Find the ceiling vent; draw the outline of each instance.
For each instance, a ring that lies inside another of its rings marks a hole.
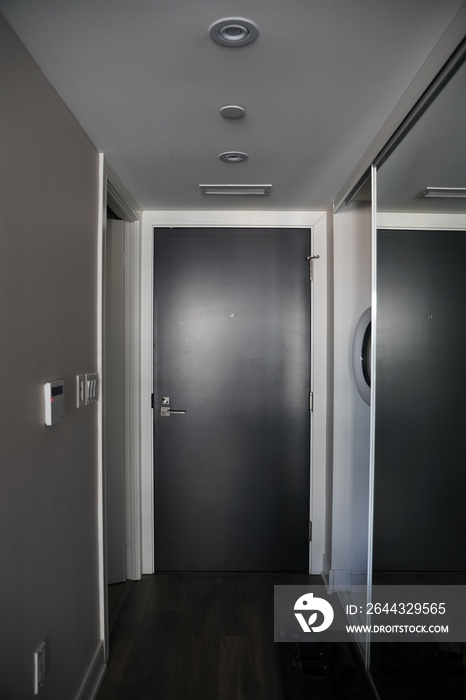
[[[426,187],[416,196],[419,198],[466,198],[466,188],[464,187],[451,188],[441,187]]]
[[[218,185],[212,184],[199,184],[200,190],[202,195],[244,195],[267,196],[271,194],[272,185],[269,184],[265,185],[245,184],[241,185],[237,184],[222,184]]]
[[[257,39],[259,32],[257,26],[251,21],[246,19],[233,17],[219,20],[213,23],[209,28],[209,36],[215,42],[221,45],[231,47],[238,47],[247,45],[253,42]]]

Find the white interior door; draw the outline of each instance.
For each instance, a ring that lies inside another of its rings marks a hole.
[[[107,572],[109,584],[126,580],[125,456],[126,452],[125,437],[126,428],[125,409],[126,404],[125,389],[125,228],[125,221],[109,219],[107,223],[106,253],[105,310],[105,464],[106,490],[107,552]]]

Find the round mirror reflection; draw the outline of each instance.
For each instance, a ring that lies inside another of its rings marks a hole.
[[[356,327],[353,343],[353,367],[356,386],[361,397],[370,406],[371,368],[371,308],[369,307],[361,316]]]

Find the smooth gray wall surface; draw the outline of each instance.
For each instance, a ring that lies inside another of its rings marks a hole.
[[[98,152],[4,20],[0,16],[0,281],[1,359],[0,450],[0,527],[2,546],[0,585],[0,699],[7,700],[33,698],[33,653],[42,640],[47,640],[47,677],[39,697],[43,700],[74,700],[96,652],[100,640],[98,558],[98,478],[97,405],[76,409],[75,374],[97,370],[97,319]],[[65,380],[66,421],[52,427],[44,426],[43,382],[59,378]]]

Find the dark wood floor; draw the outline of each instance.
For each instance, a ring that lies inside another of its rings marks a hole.
[[[283,584],[321,583],[320,577],[296,574],[157,574],[132,583],[110,637],[110,657],[107,672],[97,700],[252,700],[280,700],[284,699],[277,649],[273,641],[273,586]]]

